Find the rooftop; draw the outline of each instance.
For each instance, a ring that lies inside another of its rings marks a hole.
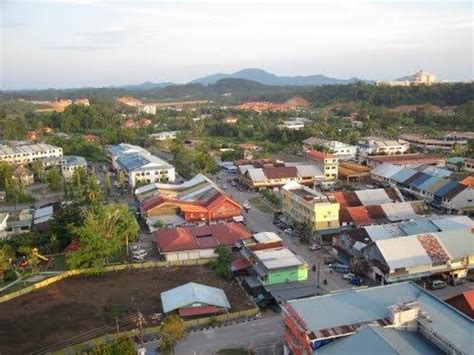
[[[227,309],[231,308],[230,304],[223,290],[221,289],[191,282],[186,284],[161,293],[160,295],[164,313],[168,313],[178,309],[190,306],[196,303],[219,307]]]
[[[266,270],[274,270],[294,267],[298,267],[307,264],[300,256],[296,255],[288,249],[283,247],[278,248],[254,251],[253,253]]]

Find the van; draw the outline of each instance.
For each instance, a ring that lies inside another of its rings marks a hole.
[[[336,271],[336,272],[341,273],[350,273],[352,271],[351,268],[343,264],[338,263],[336,264],[332,264],[330,267]]]
[[[446,288],[447,286],[446,282],[439,280],[435,280],[431,282],[429,286],[431,290],[432,289],[433,290]]]
[[[449,283],[450,283],[451,287],[452,286],[464,285],[465,283],[465,278],[452,278]]]

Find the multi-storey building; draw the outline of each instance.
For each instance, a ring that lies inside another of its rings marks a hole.
[[[406,141],[401,139],[395,140],[389,140],[381,138],[375,137],[366,137],[358,142],[357,146],[358,148],[358,154],[359,160],[363,161],[370,155],[384,154],[388,155],[397,154],[402,154],[409,150],[409,143]]]
[[[337,141],[332,141],[315,137],[311,137],[303,141],[304,146],[310,149],[317,149],[320,147],[324,147],[329,150],[338,157],[339,161],[355,160],[357,152],[357,148],[356,146]]]
[[[135,187],[137,185],[148,184],[156,182],[171,182],[175,180],[175,169],[172,165],[153,155],[145,149],[140,147],[124,143],[109,147],[108,152],[108,156],[109,164],[116,170],[122,171],[126,176],[131,187]]]
[[[318,151],[314,150],[307,151],[308,158],[323,171],[325,181],[329,181],[336,180],[338,176],[338,168],[339,162],[338,158],[335,154],[331,154]]]
[[[307,222],[311,225],[314,230],[318,230],[339,227],[339,203],[335,197],[325,195],[295,182],[290,182],[281,188],[282,204],[283,211],[295,220],[302,223]]]
[[[63,152],[62,148],[58,147],[49,144],[41,143],[37,144],[28,144],[13,146],[9,146],[0,144],[0,161],[5,161],[11,164],[29,164],[36,160],[40,159],[56,157],[63,157]]]

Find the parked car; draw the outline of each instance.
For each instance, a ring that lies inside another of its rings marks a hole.
[[[351,268],[346,265],[338,263],[334,264],[332,264],[329,266],[337,272],[342,273],[350,273],[352,271]]]
[[[314,245],[309,246],[309,250],[312,251],[316,251],[321,249],[321,245],[317,244],[312,244]]]
[[[139,262],[143,262],[144,261],[147,254],[146,250],[142,249],[137,249],[139,250],[134,250],[132,251],[132,255],[133,261]]]
[[[352,273],[347,273],[343,275],[343,279],[349,281],[351,281],[356,275]]]
[[[433,290],[446,288],[447,287],[447,283],[441,280],[435,280],[431,282],[430,281],[429,288]]]
[[[226,188],[228,187],[224,184],[222,184],[221,188],[224,190],[228,189]]]
[[[290,229],[289,231],[285,231],[286,234],[292,237],[300,237],[300,233],[298,231],[292,230]]]
[[[231,184],[231,186],[236,187],[237,185],[238,184],[234,181],[232,181]]]
[[[354,276],[351,280],[351,284],[355,286],[360,286],[364,284],[364,280],[357,276]]]
[[[239,192],[240,191],[244,191],[244,189],[240,184],[238,187]]]
[[[464,285],[466,281],[466,279],[464,278],[452,278],[449,283],[452,286]]]
[[[328,266],[333,265],[331,264],[336,264],[337,262],[337,260],[332,258],[327,258],[324,260],[324,264]]]
[[[250,208],[251,208],[249,203],[248,201],[244,201],[243,206],[243,207],[245,210],[246,211],[250,210]]]

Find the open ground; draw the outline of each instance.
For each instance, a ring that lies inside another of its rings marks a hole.
[[[60,341],[114,322],[111,310],[119,311],[121,317],[139,311],[146,315],[162,312],[160,296],[161,292],[188,282],[195,282],[223,289],[232,307],[231,311],[240,311],[251,307],[245,294],[237,284],[223,280],[212,271],[205,266],[176,267],[143,269],[132,271],[113,272],[91,277],[76,277],[60,281],[52,285],[0,305],[0,354],[23,354],[55,344]]]

